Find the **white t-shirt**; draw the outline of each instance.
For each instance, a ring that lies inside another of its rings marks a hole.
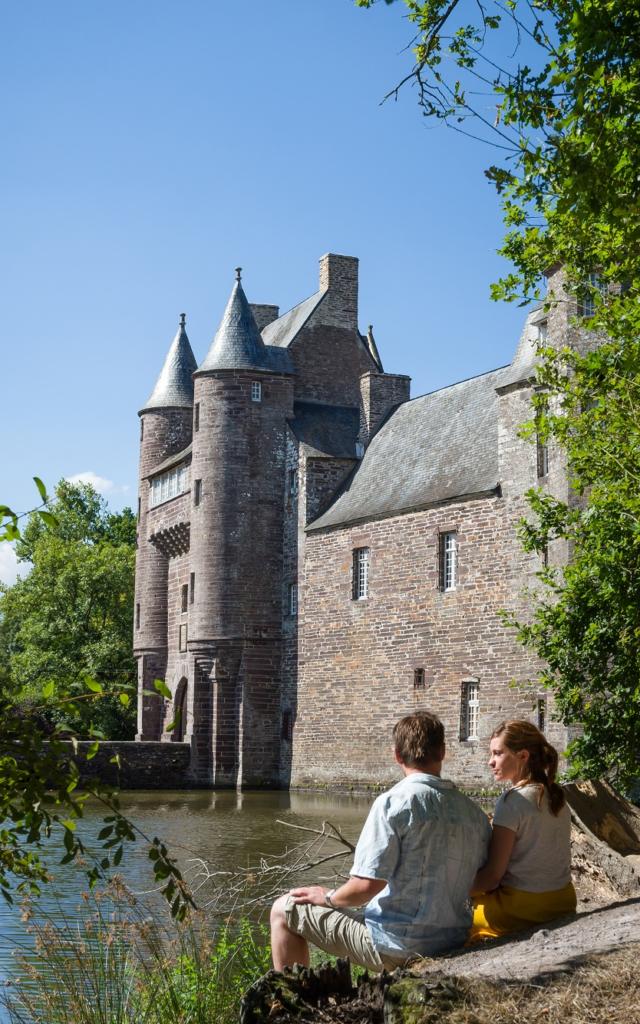
[[[552,892],[563,888],[571,881],[570,812],[566,801],[557,816],[551,813],[546,787],[541,794],[540,785],[532,784],[507,790],[497,801],[493,823],[516,832],[515,842],[507,870],[501,881],[505,885],[529,892]]]

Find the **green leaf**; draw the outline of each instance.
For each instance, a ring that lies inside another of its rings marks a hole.
[[[153,686],[157,692],[166,698],[170,700],[172,699],[172,695],[170,690],[166,684],[163,679],[155,679],[153,682]]]
[[[33,479],[39,492],[41,498],[43,502],[48,502],[48,497],[45,485],[39,477],[34,476]]]
[[[91,744],[87,750],[86,755],[86,760],[90,760],[94,758],[98,752],[100,747],[99,741],[96,740]]]
[[[55,515],[48,511],[42,509],[38,509],[37,514],[49,529],[55,530],[59,526],[58,521]]]
[[[53,681],[49,681],[44,685],[42,690],[42,694],[45,699],[48,699],[53,696],[55,689],[55,685]]]
[[[100,683],[93,679],[87,676],[84,680],[84,684],[88,690],[94,693],[101,694],[104,692],[103,687]]]
[[[121,692],[119,695],[119,700],[122,705],[126,707],[130,705],[130,697],[128,693]]]

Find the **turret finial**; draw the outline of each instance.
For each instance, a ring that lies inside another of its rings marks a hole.
[[[185,328],[186,324],[186,314],[181,312],[180,317],[180,326],[181,328]]]
[[[241,280],[241,276],[242,268],[238,266],[235,270],[236,275],[236,279],[239,283]]]

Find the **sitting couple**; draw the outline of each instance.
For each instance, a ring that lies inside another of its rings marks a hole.
[[[309,963],[308,942],[375,972],[397,967],[416,957],[435,955],[479,938],[503,935],[575,910],[576,899],[570,876],[570,817],[562,789],[555,783],[558,755],[535,726],[523,720],[502,723],[492,735],[489,763],[497,782],[513,784],[497,801],[492,829],[484,812],[440,773],[445,753],[444,728],[437,716],[424,712],[402,718],[393,729],[395,759],[405,778],[375,800],[357,844],[349,880],[334,890],[316,885],[295,889],[275,902],[271,915],[272,954],[275,968]],[[348,908],[364,907],[364,922]]]

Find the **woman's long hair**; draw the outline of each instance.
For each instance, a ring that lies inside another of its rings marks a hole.
[[[565,796],[561,786],[555,782],[558,765],[558,753],[536,726],[525,720],[508,720],[501,723],[493,732],[492,738],[501,737],[505,746],[515,754],[526,749],[529,753],[527,765],[527,781],[544,786],[548,794],[551,813],[557,815],[565,802]]]

